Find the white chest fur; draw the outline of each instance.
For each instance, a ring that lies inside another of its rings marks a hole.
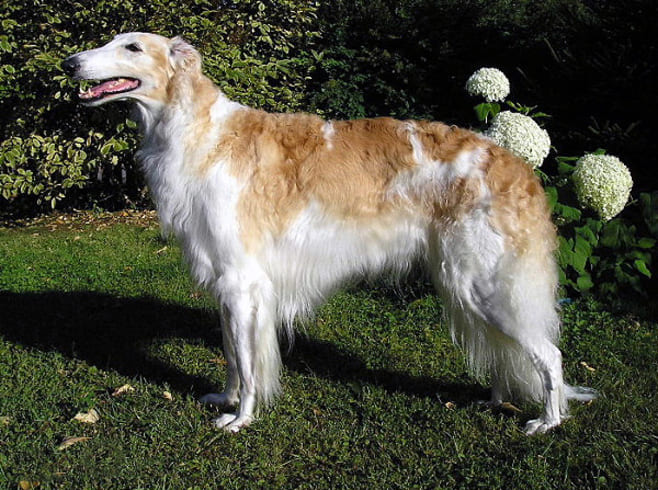
[[[217,162],[203,174],[199,174],[196,162],[213,143],[208,136],[208,141],[195,141],[193,145],[185,144],[189,139],[188,119],[184,113],[173,113],[165,115],[149,127],[137,156],[143,168],[150,191],[154,199],[164,235],[174,234],[180,242],[192,273],[199,284],[212,289],[228,265],[243,261],[244,251],[238,239],[238,224],[236,216],[236,208],[241,186],[227,171],[222,161]],[[219,136],[223,119],[240,105],[218,100],[212,111],[212,130],[209,135]]]

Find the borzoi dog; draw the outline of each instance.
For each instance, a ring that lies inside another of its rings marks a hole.
[[[280,391],[281,358],[278,341],[279,330],[292,337],[295,318],[308,316],[319,303],[346,281],[383,270],[401,273],[420,260],[448,309],[453,340],[464,349],[474,374],[491,376],[493,405],[515,395],[544,402],[543,414],[525,425],[527,434],[546,432],[566,418],[568,399],[590,400],[594,391],[568,386],[563,380],[561,354],[556,346],[560,322],[556,309],[556,235],[543,189],[529,165],[474,132],[436,122],[395,120],[387,118],[329,122],[310,114],[271,114],[230,101],[202,72],[201,55],[184,40],[143,33],[120,34],[107,45],[71,56],[61,64],[65,72],[78,79],[106,80],[78,96],[89,107],[126,99],[136,102],[144,138],[137,155],[147,179],[164,231],[177,235],[195,279],[218,299],[228,377],[223,393],[205,395],[201,401],[218,406],[238,408],[215,419],[215,425],[235,432],[253,422],[257,407],[270,403]]]

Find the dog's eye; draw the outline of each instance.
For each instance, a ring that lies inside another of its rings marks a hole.
[[[125,46],[126,49],[132,52],[140,52],[142,51],[141,47],[137,44],[136,43],[132,43]]]

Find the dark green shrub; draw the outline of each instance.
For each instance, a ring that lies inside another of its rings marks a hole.
[[[201,0],[185,3],[162,0],[149,2],[69,1],[38,0],[29,5],[21,0],[8,0],[0,13],[0,112],[2,116],[0,143],[0,201],[5,213],[22,213],[54,207],[60,203],[83,206],[97,203],[121,206],[144,197],[142,184],[134,167],[133,156],[137,135],[126,111],[116,106],[87,110],[74,102],[77,84],[63,75],[59,66],[62,59],[71,54],[107,42],[117,33],[137,30],[184,36],[203,53],[206,73],[222,86],[229,97],[264,109],[280,111],[299,109],[314,59],[307,53],[317,37],[315,22],[316,3],[297,0],[274,0],[264,1],[226,0],[220,3]]]

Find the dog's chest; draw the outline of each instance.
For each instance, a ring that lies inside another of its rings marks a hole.
[[[240,190],[239,183],[227,173],[221,163],[215,166],[202,176],[190,170],[183,153],[172,147],[144,147],[140,154],[149,186],[155,202],[164,233],[173,233],[180,243],[193,275],[201,285],[210,286],[224,271],[228,266],[241,260],[244,255],[243,247],[239,239],[239,231],[236,208]]]

